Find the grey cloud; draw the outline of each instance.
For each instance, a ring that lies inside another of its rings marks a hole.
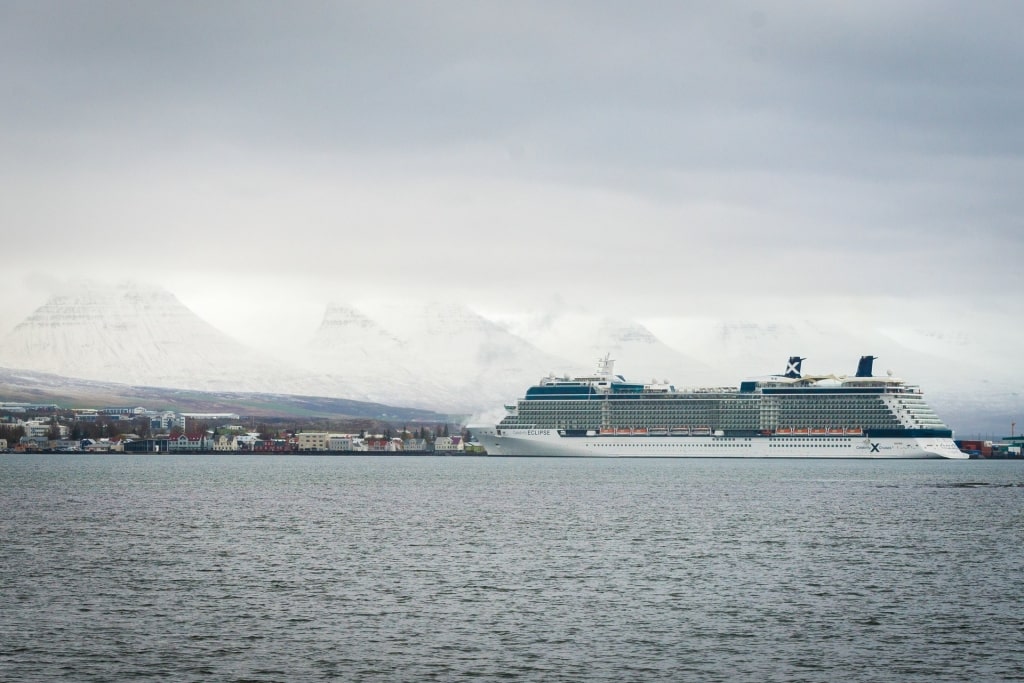
[[[678,3],[630,8],[618,3],[382,3],[324,3],[152,4],[147,3],[32,4],[33,9],[7,10],[8,85],[24,95],[13,108],[14,123],[128,126],[153,135],[166,128],[202,129],[254,143],[271,132],[274,142],[343,149],[430,147],[484,139],[522,139],[568,160],[665,165],[788,166],[806,155],[809,166],[826,164],[829,147],[838,155],[855,146],[882,151],[1004,151],[1022,144],[1014,132],[1021,101],[1021,51],[1008,33],[1024,12],[1008,5],[1003,13],[966,10],[962,5],[867,3],[846,11],[803,4],[723,5],[715,9]]]
[[[266,256],[266,245],[315,244],[326,250],[379,251],[385,233],[434,258],[457,253],[475,258],[500,244],[505,263],[471,260],[463,267],[476,278],[517,278],[516,263],[556,272],[569,254],[589,263],[607,256],[593,238],[597,226],[617,236],[617,260],[641,272],[651,252],[671,265],[646,275],[635,291],[673,292],[688,284],[676,263],[707,279],[727,263],[734,273],[754,273],[766,263],[781,264],[757,287],[781,292],[894,290],[909,295],[961,289],[931,265],[976,247],[991,258],[997,273],[974,287],[1019,287],[1011,258],[1021,247],[1024,201],[1020,198],[1024,51],[1016,34],[1024,13],[1017,3],[889,2],[842,3],[623,3],[619,2],[247,3],[31,2],[0,6],[0,85],[13,96],[0,112],[0,174],[20,195],[8,204],[4,223],[62,232],[81,252],[148,227],[160,232],[123,247],[129,255],[148,253],[169,236],[222,251],[241,250],[248,264]],[[289,276],[339,277],[336,267],[284,264]],[[748,292],[751,278],[735,276],[717,284],[726,294]],[[348,268],[352,277],[372,277],[375,265],[361,260]],[[553,285],[585,294],[594,282],[570,279]],[[457,287],[460,274],[438,273],[440,284]],[[897,270],[915,274],[898,280],[883,275]]]

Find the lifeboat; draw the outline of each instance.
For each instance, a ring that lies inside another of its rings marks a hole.
[[[778,435],[790,435],[794,433],[793,428],[786,427],[784,428],[779,428],[774,431]]]
[[[843,435],[846,431],[842,428],[829,428],[826,432],[830,435]]]
[[[858,436],[863,435],[863,428],[849,428],[844,431],[848,435],[853,435]]]
[[[645,436],[649,433],[647,428],[634,428],[632,431],[633,435],[638,435]]]
[[[633,431],[629,428],[617,428],[614,432],[618,435],[631,435]]]
[[[672,427],[670,430],[670,434],[674,436],[684,436],[689,435],[690,431],[688,427]]]
[[[808,428],[795,428],[794,430],[794,434],[799,435],[807,435],[810,433]]]
[[[709,435],[712,433],[709,427],[695,427],[691,429],[691,434],[696,436]]]
[[[599,433],[603,436],[612,435],[616,434],[614,429],[613,429],[601,429]]]
[[[814,428],[810,430],[810,434],[813,435],[825,435],[827,432],[827,430],[823,428]]]
[[[663,436],[668,434],[668,429],[665,427],[653,427],[648,430],[648,434],[654,436]]]

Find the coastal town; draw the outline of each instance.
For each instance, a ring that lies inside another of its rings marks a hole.
[[[191,454],[235,453],[264,454],[403,454],[484,455],[484,449],[469,438],[459,424],[420,424],[395,427],[364,420],[360,429],[331,429],[332,424],[326,421],[244,417],[237,413],[205,413],[118,406],[83,408],[64,408],[56,404],[17,402],[0,402],[0,453],[94,453]],[[956,439],[957,446],[972,459],[1020,459],[1024,450],[1024,435],[1012,434],[997,440]],[[349,420],[349,428],[361,421]]]
[[[351,420],[333,423],[324,420],[244,417],[236,413],[202,413],[120,406],[81,408],[64,408],[58,405],[17,402],[0,402],[0,453],[129,453],[171,454],[180,453],[325,454],[480,454],[483,450],[468,441],[459,425],[447,424],[385,425],[372,421]]]

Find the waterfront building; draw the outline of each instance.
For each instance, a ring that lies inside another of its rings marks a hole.
[[[232,452],[240,450],[237,438],[233,435],[219,435],[214,441],[213,446],[213,450],[219,452]]]
[[[270,439],[268,440],[256,440],[253,444],[253,451],[259,453],[288,453],[293,450],[288,440],[284,439]]]
[[[255,450],[255,445],[259,440],[259,435],[256,433],[245,433],[247,434],[236,435],[235,439],[237,446],[237,450],[251,451]]]
[[[404,450],[407,452],[428,452],[428,443],[425,439],[413,438],[405,441],[404,446]]]
[[[299,451],[328,451],[328,444],[329,434],[325,432],[301,432],[296,435]]]
[[[130,453],[167,453],[170,451],[168,438],[154,438],[152,439],[144,439],[128,441],[124,442],[124,451]]]
[[[395,452],[399,450],[394,440],[383,438],[367,438],[365,444],[365,450],[372,452]]]
[[[361,449],[361,441],[358,436],[353,435],[331,434],[328,440],[328,450],[335,452],[356,451]]]
[[[466,450],[461,435],[453,436],[442,436],[435,438],[434,447],[435,452],[460,452]]]
[[[176,439],[169,440],[169,449],[173,452],[199,452],[211,450],[212,445],[211,441],[206,434],[194,435],[188,435],[182,434]]]

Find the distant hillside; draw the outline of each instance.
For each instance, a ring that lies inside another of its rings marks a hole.
[[[167,409],[182,412],[231,412],[246,416],[281,416],[332,418],[362,418],[387,421],[442,422],[458,417],[427,410],[334,398],[263,393],[231,392],[209,392],[128,385],[70,378],[31,371],[0,368],[0,401],[52,403],[67,407],[91,407],[116,405],[141,406],[155,410]]]

